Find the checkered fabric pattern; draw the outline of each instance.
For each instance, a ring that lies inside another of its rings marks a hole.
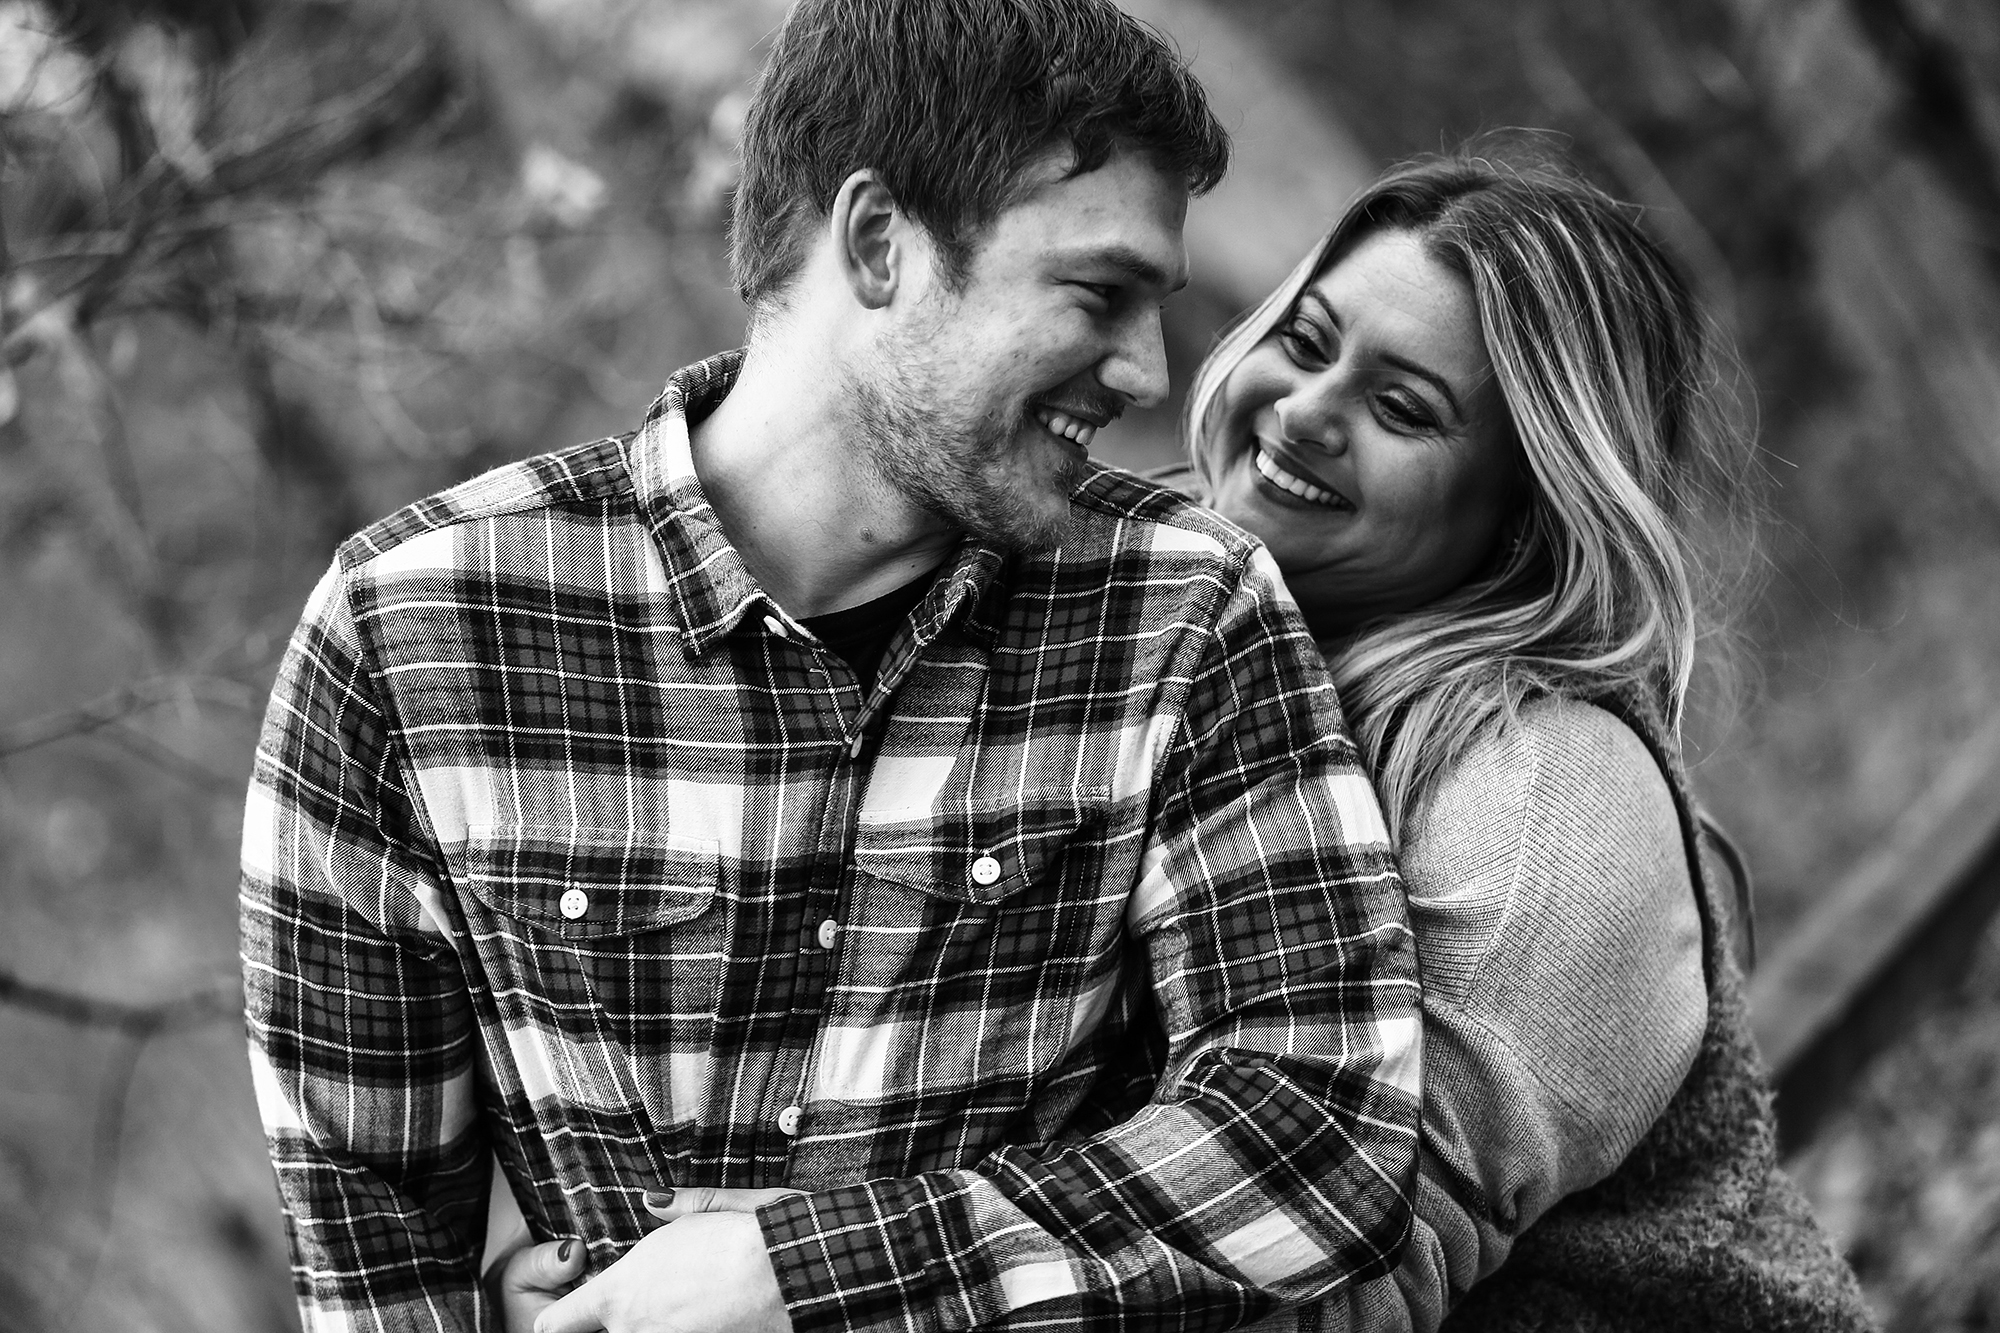
[[[1027,1324],[1231,1327],[1388,1269],[1406,1232],[1420,1079],[1414,950],[1380,816],[1308,637],[1260,546],[1184,500],[1109,469],[1081,482],[1062,549],[1026,558],[967,542],[893,642],[871,693],[758,588],[721,532],[694,476],[686,426],[729,390],[734,353],[677,373],[639,432],[509,466],[402,511],[349,541],[311,598],[271,700],[247,807],[241,905],[252,1066],[294,1247],[294,1272],[309,1331],[490,1327],[475,1280],[493,1152],[538,1239],[576,1234],[599,1271],[644,1234],[643,1191],[664,1182],[805,1190],[759,1216],[796,1327],[911,1330]]]

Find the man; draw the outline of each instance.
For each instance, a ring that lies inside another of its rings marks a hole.
[[[1388,1268],[1406,1230],[1418,1091],[1413,952],[1379,815],[1301,626],[1259,548],[1201,510],[1084,459],[1094,430],[1166,391],[1158,307],[1184,279],[1183,209],[1223,171],[1226,141],[1181,62],[1105,0],[802,0],[779,37],[747,125],[732,258],[754,320],[747,350],[678,372],[638,433],[530,460],[409,508],[350,540],[311,599],[273,697],[245,821],[243,920],[253,1066],[290,1226],[307,1329],[461,1329],[493,1321],[475,1274],[493,1151],[537,1237],[575,1237],[591,1276],[539,1317],[538,1329],[909,1329],[1014,1321],[1232,1326]],[[755,1193],[651,1231],[646,1198],[670,1185]]]

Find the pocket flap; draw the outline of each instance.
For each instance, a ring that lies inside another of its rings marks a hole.
[[[974,903],[996,903],[1041,880],[1081,830],[1103,817],[1101,805],[1066,794],[1052,798],[1026,797],[1005,809],[977,809],[965,814],[933,814],[914,820],[863,825],[857,830],[855,868],[868,876],[942,898]]]
[[[462,886],[491,910],[570,938],[610,937],[664,928],[697,918],[713,904],[719,882],[719,845],[713,842],[621,829],[538,826],[480,826],[468,830]]]

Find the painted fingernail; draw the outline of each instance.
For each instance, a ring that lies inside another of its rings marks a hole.
[[[647,1191],[644,1196],[645,1206],[652,1209],[664,1209],[672,1206],[675,1198],[675,1191],[671,1186],[661,1191]]]
[[[564,1240],[559,1248],[557,1257],[559,1263],[567,1263],[572,1255],[576,1243],[573,1238]]]

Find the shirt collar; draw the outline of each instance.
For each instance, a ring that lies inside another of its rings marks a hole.
[[[627,463],[640,507],[666,570],[666,593],[689,657],[697,657],[716,641],[736,630],[754,608],[785,616],[749,572],[723,530],[695,472],[688,424],[709,414],[729,394],[742,368],[742,350],[724,352],[676,371],[647,412],[643,424],[627,444]],[[996,642],[1000,620],[1001,576],[1013,563],[1006,553],[987,543],[967,539],[917,611],[917,637],[919,649],[960,621],[968,638],[989,649]]]

